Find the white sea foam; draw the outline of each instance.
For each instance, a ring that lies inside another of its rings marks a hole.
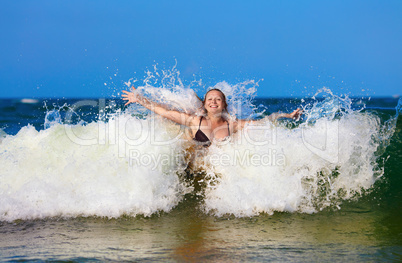
[[[153,142],[149,132],[153,124],[154,137],[163,142],[177,135],[175,128],[163,121],[140,120],[127,115],[121,115],[105,123],[94,123],[84,126],[53,125],[49,128],[38,132],[31,126],[23,127],[16,136],[7,136],[1,144],[0,161],[1,172],[0,177],[0,220],[31,219],[58,216],[62,217],[95,216],[118,217],[122,215],[143,215],[147,216],[159,211],[170,211],[182,198],[185,187],[180,183],[177,172],[185,168],[182,163],[172,160],[181,150],[182,140],[176,140],[171,143],[163,145]],[[135,156],[131,156],[133,151],[150,156],[164,156],[164,161],[152,162],[145,160],[141,163],[136,162]],[[118,128],[123,131],[119,135]]]
[[[311,121],[313,117],[309,113],[316,114],[319,106],[322,111],[323,115],[314,117],[314,123],[306,122],[293,129],[289,129],[282,125],[274,125],[270,122],[257,126],[250,126],[235,137],[232,143],[221,146],[211,146],[209,153],[203,160],[207,171],[208,186],[205,192],[204,206],[205,210],[219,216],[230,214],[237,216],[253,216],[263,213],[271,214],[276,211],[313,213],[329,206],[339,206],[343,200],[356,198],[364,191],[371,188],[376,180],[384,173],[378,165],[376,152],[383,141],[376,140],[383,132],[378,117],[357,111],[353,112],[350,108],[350,104],[346,104],[345,108],[339,108],[339,99],[331,96],[332,103],[324,103],[328,110],[329,104],[338,108],[340,116],[335,118],[335,111],[331,109],[328,111],[323,109],[323,103],[318,103],[308,112],[306,119]],[[390,134],[382,134],[389,138]]]

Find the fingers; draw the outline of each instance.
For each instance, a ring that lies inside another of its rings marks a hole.
[[[122,99],[123,100],[128,102],[123,105],[126,106],[130,104],[130,103],[134,103],[135,101],[135,97],[133,92],[125,91],[127,90],[122,90],[122,95],[121,93]],[[135,91],[135,89],[133,85],[132,89]]]
[[[295,110],[290,114],[294,120],[298,120],[303,112],[303,110],[299,108],[298,108]]]
[[[126,106],[131,103],[130,98],[129,98],[132,93],[125,90],[123,90],[121,91],[125,94],[121,94],[122,98],[122,100],[129,101],[123,105]]]
[[[121,94],[121,95],[124,101],[125,100],[130,100],[130,96],[132,95],[132,92],[128,92],[128,91],[123,90],[121,91],[125,94]]]
[[[133,93],[125,90],[122,90],[122,92],[128,94],[129,93]],[[133,85],[131,88],[134,92],[136,89]]]

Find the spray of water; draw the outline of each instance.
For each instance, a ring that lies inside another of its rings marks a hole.
[[[341,207],[342,201],[357,198],[372,187],[374,183],[384,173],[377,160],[393,132],[394,122],[382,123],[376,115],[362,110],[353,110],[351,98],[335,96],[329,89],[323,89],[316,96],[323,95],[323,99],[313,98],[312,103],[304,105],[305,116],[291,127],[285,122],[272,123],[264,120],[257,125],[250,125],[224,142],[216,142],[210,147],[201,151],[194,150],[192,143],[186,139],[183,127],[155,116],[138,105],[132,105],[123,111],[113,106],[101,110],[97,119],[91,122],[81,121],[73,107],[68,107],[68,114],[62,114],[60,109],[51,110],[45,115],[44,130],[38,131],[31,126],[24,127],[14,136],[2,136],[0,155],[0,220],[29,219],[51,217],[102,216],[111,217],[145,215],[170,211],[194,188],[181,179],[190,167],[203,177],[196,177],[203,186],[202,210],[217,216],[229,214],[236,216],[253,216],[263,213],[271,214],[278,211],[313,213],[329,207]],[[184,85],[176,68],[160,71],[155,67],[153,72],[148,71],[147,76],[142,85],[137,85],[138,92],[168,107],[196,115],[201,107],[195,86],[199,85],[199,89],[219,88],[227,95],[230,116],[243,119],[264,116],[268,110],[267,106],[257,107],[252,104],[259,82],[247,81],[232,85],[222,81],[211,87],[201,87],[201,80]],[[127,86],[131,86],[134,81],[129,79]],[[400,113],[401,100],[397,108]]]

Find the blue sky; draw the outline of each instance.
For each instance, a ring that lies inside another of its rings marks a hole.
[[[324,1],[277,1],[265,0],[243,1],[230,0],[214,1],[190,1],[186,0],[170,1],[126,1],[82,0],[60,1],[55,0],[19,1],[8,1],[0,2],[0,97],[102,97],[115,96],[129,78],[144,79],[145,71],[157,64],[158,69],[168,69],[176,65],[185,84],[201,78],[205,87],[224,81],[233,84],[250,79],[259,80],[258,96],[265,97],[288,96],[310,96],[325,85],[338,95],[346,94],[354,96],[390,96],[402,93],[402,1]]]

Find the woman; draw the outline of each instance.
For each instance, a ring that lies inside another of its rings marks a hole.
[[[135,88],[132,86],[133,92],[123,90],[122,98],[127,101],[125,106],[131,103],[138,103],[157,114],[162,116],[179,124],[189,127],[192,132],[194,140],[208,146],[215,140],[222,140],[237,132],[239,130],[243,129],[246,124],[255,121],[239,120],[232,120],[228,118],[226,98],[223,92],[218,89],[211,89],[206,94],[203,103],[205,114],[202,116],[191,115],[186,113],[167,109],[161,105],[151,101],[135,92]],[[284,113],[276,113],[272,114],[267,118],[273,121],[279,118],[288,118],[297,119],[302,113],[301,109],[297,109],[290,114]]]

